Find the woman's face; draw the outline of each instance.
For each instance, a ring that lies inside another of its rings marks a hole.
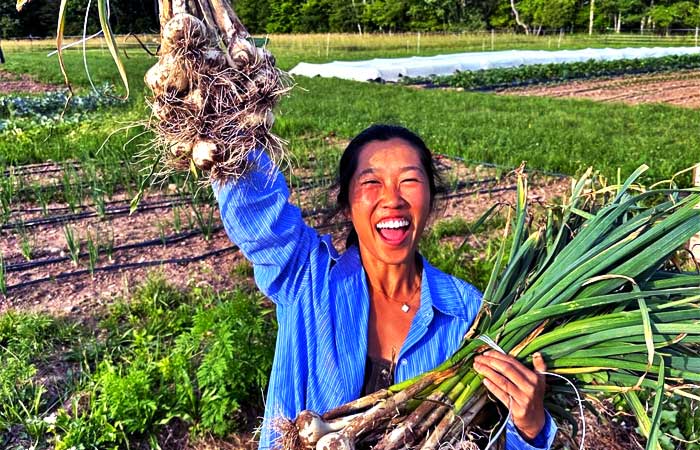
[[[402,139],[397,138],[386,141],[371,141],[360,150],[357,168],[350,182],[349,195],[350,208],[348,214],[358,235],[360,249],[364,257],[370,256],[386,264],[400,264],[412,261],[421,235],[428,219],[431,203],[429,181],[426,171],[421,163],[418,150]]]

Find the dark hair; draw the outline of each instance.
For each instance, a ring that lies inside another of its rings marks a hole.
[[[440,181],[433,161],[431,152],[424,142],[418,135],[404,127],[384,124],[376,124],[367,128],[353,138],[344,151],[339,162],[337,181],[338,191],[336,203],[338,211],[348,210],[349,206],[349,189],[351,180],[357,168],[360,151],[369,143],[375,141],[387,141],[393,139],[400,139],[408,143],[418,151],[421,164],[426,172],[429,182],[431,208],[433,208]],[[346,240],[346,248],[359,243],[357,233],[352,225]]]

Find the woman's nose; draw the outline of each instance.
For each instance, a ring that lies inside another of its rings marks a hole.
[[[387,184],[383,190],[383,206],[389,208],[398,208],[404,206],[406,202],[398,186]]]

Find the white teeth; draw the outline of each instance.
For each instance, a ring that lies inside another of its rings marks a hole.
[[[378,229],[383,229],[390,228],[394,229],[403,227],[407,227],[409,224],[408,220],[404,219],[393,219],[395,220],[390,220],[379,223],[377,226]]]

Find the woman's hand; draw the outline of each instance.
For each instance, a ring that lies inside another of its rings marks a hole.
[[[535,371],[529,369],[513,357],[496,351],[489,351],[475,358],[473,367],[480,375],[484,376],[484,385],[491,393],[510,409],[513,422],[523,437],[530,441],[534,440],[544,426],[546,417],[543,402],[545,387],[545,376],[539,372],[546,372],[546,366],[542,357],[539,353],[533,354],[533,364]]]

